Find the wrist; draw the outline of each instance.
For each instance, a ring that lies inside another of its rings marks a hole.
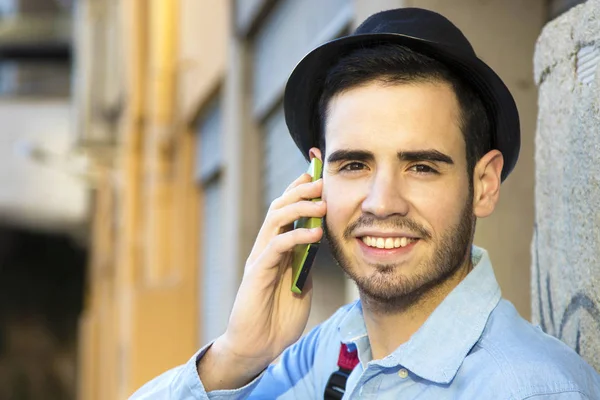
[[[230,347],[225,338],[222,336],[217,339],[200,359],[197,364],[197,371],[206,391],[239,389],[252,381],[269,365],[270,361],[260,359],[244,357]]]

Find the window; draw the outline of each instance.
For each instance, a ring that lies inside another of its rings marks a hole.
[[[71,77],[72,7],[57,1],[43,1],[27,2],[12,0],[0,0],[0,96],[37,97],[53,97],[66,98],[70,95]]]

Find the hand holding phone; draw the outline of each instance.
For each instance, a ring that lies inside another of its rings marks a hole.
[[[311,284],[308,272],[314,253],[323,233],[320,219],[326,215],[326,203],[317,201],[322,194],[321,163],[316,157],[311,163],[309,174],[303,174],[290,184],[283,194],[272,202],[245,265],[243,277],[236,297],[225,333],[216,339],[197,364],[198,372],[207,391],[238,388],[248,383],[278,357],[283,350],[298,340],[306,326],[310,312],[312,295]],[[299,215],[308,217],[297,222]],[[292,285],[297,291],[289,290]]]

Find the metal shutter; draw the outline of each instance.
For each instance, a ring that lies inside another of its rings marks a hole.
[[[224,332],[235,296],[236,280],[235,271],[222,268],[221,256],[224,249],[224,240],[222,232],[222,183],[220,173],[223,165],[222,146],[222,113],[219,97],[207,107],[198,125],[199,135],[197,154],[196,176],[203,188],[204,199],[203,208],[200,214],[203,231],[201,237],[202,241],[200,259],[200,265],[202,269],[199,275],[200,283],[200,301],[201,305],[199,321],[201,322],[200,336],[200,342],[204,343],[215,338]]]
[[[207,107],[202,118],[200,119],[198,127],[199,132],[199,140],[197,140],[196,159],[196,177],[201,183],[205,183],[217,174],[222,165],[222,146],[221,142],[222,128],[222,114],[220,105],[218,100],[213,100]]]
[[[221,183],[217,179],[204,186],[204,209],[202,215],[203,220],[202,249],[202,260],[203,270],[201,274],[201,296],[202,314],[199,319],[202,323],[201,336],[202,343],[206,343],[223,333],[227,325],[228,318],[231,308],[231,301],[234,296],[226,296],[228,284],[229,271],[220,267],[223,238],[222,238],[220,222],[221,211]]]

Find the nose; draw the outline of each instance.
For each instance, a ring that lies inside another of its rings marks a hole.
[[[403,195],[402,183],[393,172],[380,170],[374,176],[368,193],[362,204],[362,209],[363,213],[369,213],[379,218],[386,218],[395,214],[406,216],[409,210],[409,203]]]

